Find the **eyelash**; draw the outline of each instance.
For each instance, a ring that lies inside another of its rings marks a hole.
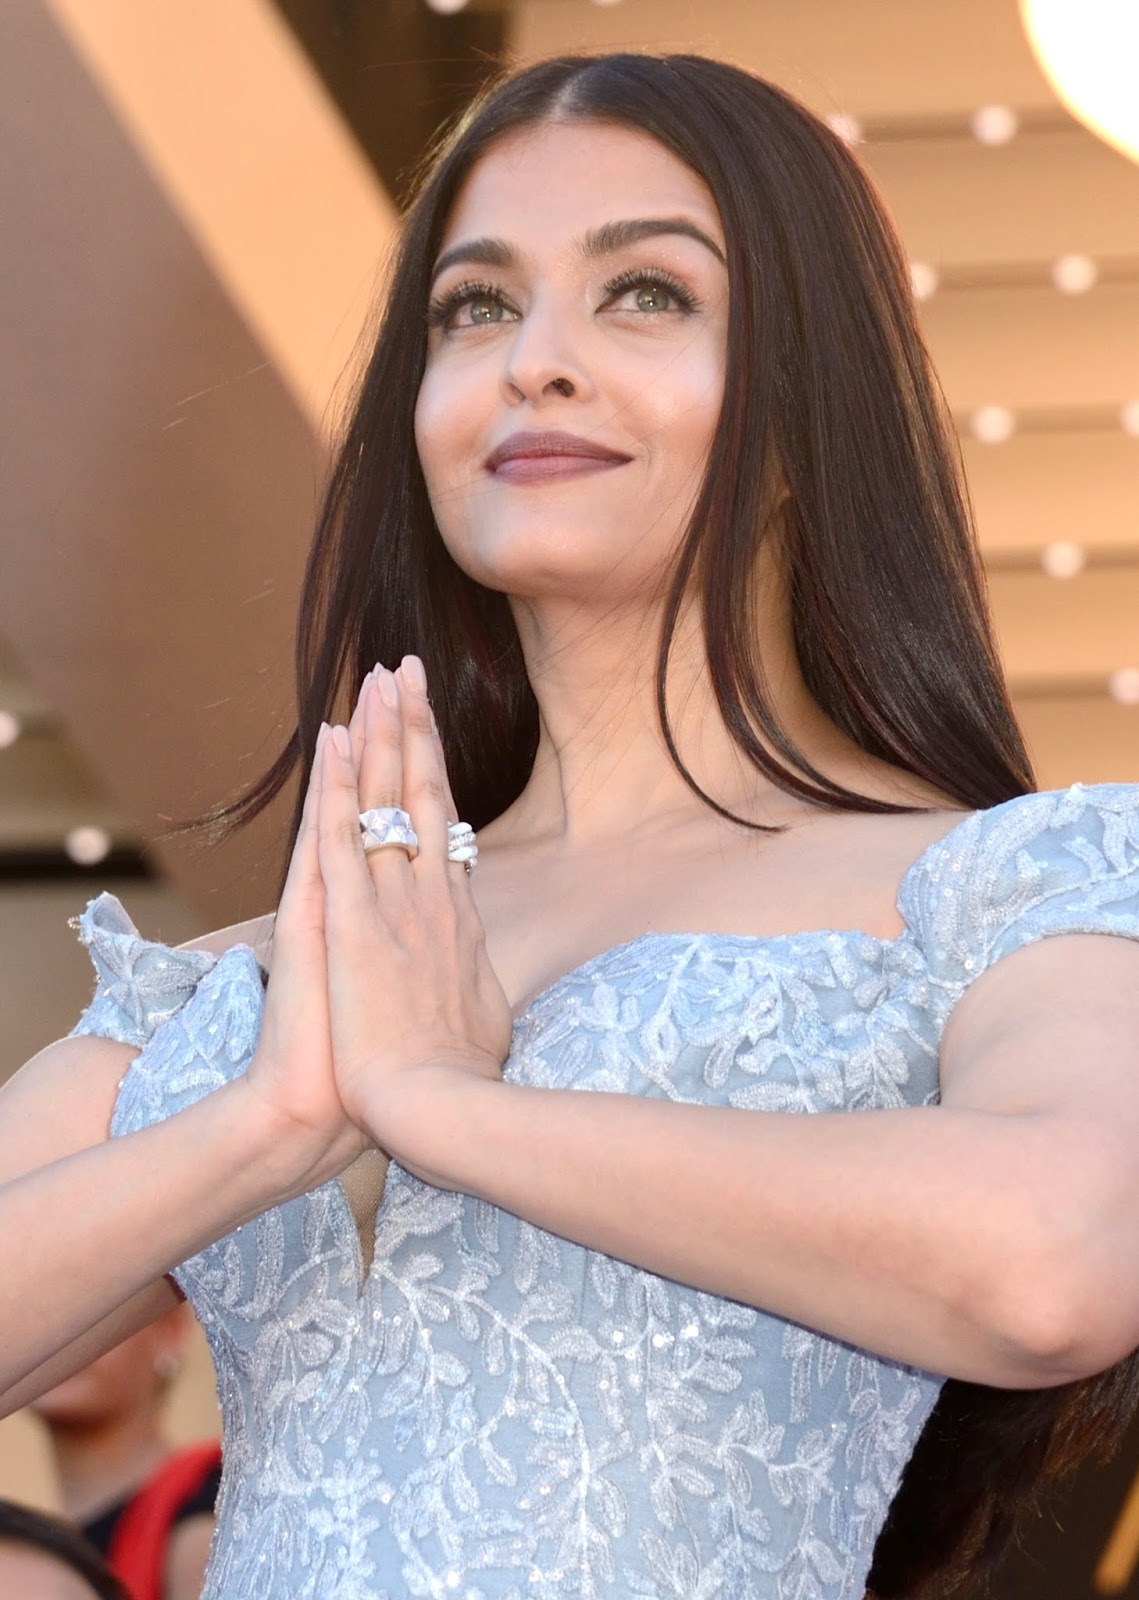
[[[692,291],[667,272],[642,270],[633,268],[621,273],[605,285],[606,300],[638,286],[656,286],[666,290],[685,314],[699,310],[702,303]],[[465,304],[474,299],[489,299],[505,306],[508,302],[500,289],[488,282],[468,281],[458,285],[430,302],[427,315],[428,328],[446,327],[452,317]]]

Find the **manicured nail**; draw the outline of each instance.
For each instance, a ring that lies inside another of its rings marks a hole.
[[[393,708],[398,705],[398,693],[396,684],[392,673],[382,665],[378,665],[375,670],[374,677],[381,699],[386,706]]]
[[[414,655],[406,655],[401,662],[401,671],[406,681],[415,689],[420,692],[426,692],[426,677],[424,668],[420,659]]]
[[[332,729],[331,736],[336,749],[343,757],[349,757],[351,749],[349,735],[347,729],[342,726],[338,725]]]

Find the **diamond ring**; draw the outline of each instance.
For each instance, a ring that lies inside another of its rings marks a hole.
[[[400,807],[375,807],[358,814],[364,854],[393,846],[405,849],[410,861],[418,854],[419,842],[409,814]]]
[[[448,860],[462,863],[468,875],[474,870],[478,857],[478,850],[475,831],[468,823],[459,821],[448,824]]]

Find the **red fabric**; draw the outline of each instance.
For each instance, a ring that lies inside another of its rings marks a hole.
[[[221,1446],[213,1441],[184,1448],[169,1456],[132,1499],[118,1520],[110,1545],[108,1563],[126,1587],[132,1600],[162,1600],[166,1546],[179,1507],[197,1492],[209,1473],[221,1463]]]

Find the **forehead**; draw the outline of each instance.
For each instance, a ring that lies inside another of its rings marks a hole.
[[[496,142],[475,164],[461,188],[445,225],[441,249],[470,237],[492,237],[555,246],[577,238],[601,222],[658,215],[690,217],[722,244],[723,232],[715,202],[703,180],[653,137],[632,128],[593,122],[548,122],[516,130]]]

